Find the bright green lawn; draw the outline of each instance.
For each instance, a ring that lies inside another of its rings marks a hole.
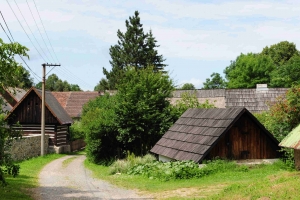
[[[251,168],[249,171],[241,172],[229,172],[213,174],[200,179],[180,180],[175,180],[164,182],[157,180],[151,180],[145,177],[137,176],[132,176],[124,174],[118,175],[109,175],[108,171],[108,167],[93,164],[85,160],[85,166],[94,172],[95,177],[106,180],[119,186],[132,189],[138,189],[142,194],[151,196],[160,199],[199,199],[203,198],[212,199],[283,199],[300,199],[300,172],[292,171],[287,170],[283,163],[280,161],[272,165],[262,165]]]
[[[31,191],[29,190],[35,187],[38,187],[38,175],[41,169],[48,163],[58,158],[65,156],[64,154],[48,154],[50,155],[46,155],[43,157],[38,157],[34,158],[24,161],[20,162],[20,174],[16,177],[15,178],[8,176],[6,178],[6,182],[7,180],[8,184],[5,188],[0,186],[0,199],[10,200],[22,199],[26,200],[33,199],[30,196]]]

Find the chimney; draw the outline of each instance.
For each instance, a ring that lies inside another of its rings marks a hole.
[[[256,84],[256,92],[259,93],[267,92],[268,90],[267,84]]]

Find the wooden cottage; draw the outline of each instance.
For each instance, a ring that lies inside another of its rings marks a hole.
[[[23,97],[12,109],[7,117],[9,124],[11,124],[14,129],[21,129],[24,135],[41,135],[41,113],[42,95],[42,91],[33,87],[23,96]],[[70,117],[58,102],[51,92],[47,91],[45,93],[45,134],[49,134],[49,145],[59,146],[68,144],[69,127],[73,121]],[[14,125],[18,122],[22,126],[20,127]]]
[[[245,108],[222,108],[202,109],[195,108],[187,110],[163,136],[155,145],[151,150],[151,152],[159,155],[159,159],[163,161],[176,160],[192,160],[200,164],[205,159],[211,159],[217,157],[231,159],[269,159],[279,157],[279,151],[278,142],[268,130]]]
[[[294,129],[280,142],[279,146],[283,147],[290,148],[294,149],[295,169],[300,170],[300,125],[299,125]]]

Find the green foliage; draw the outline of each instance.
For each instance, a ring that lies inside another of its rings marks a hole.
[[[293,56],[298,55],[299,55],[299,51],[296,49],[296,45],[287,41],[283,41],[276,44],[269,46],[271,47],[266,46],[261,53],[262,55],[266,55],[270,57],[274,63],[275,65],[279,66],[283,65],[293,57]]]
[[[104,91],[112,87],[109,86],[108,80],[104,78],[102,78],[99,82],[94,88],[94,91]]]
[[[203,83],[203,89],[221,89],[226,88],[226,83],[224,79],[223,79],[219,73],[212,73],[210,77],[211,77],[211,79],[207,78],[206,80],[207,81]]]
[[[0,72],[1,70],[0,77],[0,88],[15,87],[26,87],[32,84],[32,80],[29,78],[29,74],[28,71],[23,68],[15,59],[15,55],[18,55],[23,56],[29,58],[28,54],[27,53],[28,49],[24,46],[23,46],[18,43],[7,43],[9,44],[4,43],[2,39],[0,37]]]
[[[195,86],[191,83],[186,83],[179,89],[184,90],[195,90]]]
[[[152,155],[150,154],[146,154],[146,155],[142,157],[136,156],[132,153],[129,153],[128,151],[127,158],[123,160],[117,160],[108,168],[110,168],[109,172],[110,174],[123,173],[127,173],[133,166],[137,165],[141,165],[152,162],[157,159]]]
[[[14,177],[18,175],[19,173],[19,169],[20,169],[19,165],[14,163],[11,157],[10,150],[13,140],[14,140],[21,137],[21,136],[20,132],[14,131],[9,128],[4,120],[4,115],[0,115],[0,182],[3,186],[7,184],[7,183],[4,177],[5,174],[11,175]]]
[[[86,147],[87,157],[91,162],[97,163],[104,159],[109,159],[117,155],[118,143],[116,139],[117,133],[117,129],[115,123],[116,115],[114,110],[115,102],[115,96],[111,96],[108,94],[106,94],[88,102],[83,108],[83,112],[81,122],[81,129],[85,134],[85,138],[87,145]]]
[[[291,85],[299,85],[300,83],[299,76],[300,78],[300,56],[298,55],[296,55],[292,57],[281,66],[272,72],[271,77],[271,81],[270,86],[273,87],[282,87],[289,88],[293,86]]]
[[[101,90],[104,89],[115,89],[117,85],[122,78],[125,70],[129,66],[135,67],[137,69],[148,67],[149,65],[153,66],[153,71],[162,71],[166,65],[162,63],[165,61],[162,55],[158,55],[156,48],[158,47],[157,42],[153,36],[152,31],[148,33],[144,33],[143,26],[140,22],[139,12],[135,10],[134,16],[129,17],[129,22],[127,19],[125,22],[127,32],[123,33],[119,30],[117,31],[117,35],[119,39],[117,44],[109,48],[111,59],[110,63],[112,67],[110,72],[103,68],[103,72],[107,79],[104,79],[99,82]]]
[[[287,167],[287,169],[294,170],[295,168],[294,150],[295,149],[286,148],[282,148],[281,151],[283,153],[283,157],[282,158]]]
[[[230,170],[247,172],[250,168],[243,166],[239,166],[235,163],[223,160],[215,160],[209,161],[203,167],[199,167],[199,165],[192,161],[181,161],[161,162],[159,161],[149,162],[145,164],[137,164],[130,169],[127,173],[131,175],[140,175],[145,176],[151,179],[158,179],[164,181],[168,181],[174,179],[184,179],[199,178],[216,173],[226,172],[226,171]]]
[[[209,103],[207,99],[204,103],[200,103],[198,99],[197,98],[196,92],[185,92],[181,94],[181,99],[176,101],[174,106],[174,110],[176,113],[177,119],[189,108],[215,108],[214,104]]]
[[[228,80],[227,84],[227,88],[255,88],[257,84],[265,83],[266,84],[270,84],[271,78],[270,76],[272,71],[276,68],[272,60],[269,56],[260,54],[249,53],[247,54],[240,54],[235,61],[231,62],[230,66],[226,67],[224,71],[226,79]]]
[[[73,141],[77,139],[84,139],[85,133],[83,128],[82,125],[81,121],[75,121],[70,127],[70,136],[71,134],[70,140]]]
[[[118,90],[116,97],[117,98],[115,106],[116,122],[118,133],[117,138],[120,143],[122,143],[122,148],[125,152],[129,151],[134,153],[136,155],[145,155],[150,149],[173,123],[176,119],[173,113],[170,103],[167,99],[171,94],[174,88],[172,80],[170,79],[168,75],[161,72],[152,72],[155,70],[151,67],[137,70],[136,68],[132,67],[127,69],[123,78],[117,88]]]
[[[14,58],[15,54],[16,55],[24,56],[29,58],[27,53],[28,49],[18,43],[10,43],[8,44],[4,43],[2,39],[0,39],[0,75],[0,90],[10,87],[25,87],[31,84],[30,79],[28,75],[28,71],[23,68]],[[4,102],[1,96],[0,98],[0,181],[2,185],[6,185],[4,174],[12,175],[14,178],[19,172],[19,166],[13,162],[9,153],[9,148],[10,150],[12,140],[19,137],[20,134],[9,129],[7,124],[4,120],[2,106]],[[30,83],[26,82],[29,81]]]
[[[256,84],[262,84],[262,83],[270,85],[272,87],[291,87],[292,84],[299,83],[298,79],[299,75],[299,64],[300,56],[299,52],[296,48],[296,45],[287,41],[283,41],[268,47],[268,46],[263,49],[261,53],[257,54],[254,53],[242,54],[236,58],[236,60],[231,62],[229,66],[225,68],[224,72],[227,80],[227,88],[254,88]]]
[[[255,115],[262,124],[280,141],[288,135],[294,128],[300,124],[300,85],[295,85],[287,91],[286,95],[278,98],[276,103],[270,107],[270,111],[261,113]],[[292,151],[287,149],[283,149],[284,159],[285,163],[289,166],[293,166],[294,162],[293,153]]]
[[[46,80],[45,87],[46,85],[46,90],[55,91],[81,91],[80,87],[76,84],[70,84],[66,81],[62,81],[61,78],[60,80],[56,74],[51,74]],[[40,81],[36,86],[36,88],[42,89],[42,84]]]

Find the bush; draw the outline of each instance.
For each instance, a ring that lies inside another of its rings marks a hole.
[[[73,141],[79,139],[84,139],[84,128],[83,130],[82,125],[80,121],[75,121],[70,127],[70,140]]]
[[[153,162],[156,158],[153,155],[149,154],[148,154],[143,157],[137,157],[132,153],[128,153],[127,158],[123,160],[118,160],[113,163],[110,167],[110,174],[121,173],[127,173],[129,169],[136,165],[145,165],[145,164]]]
[[[103,160],[109,160],[117,155],[118,143],[116,139],[117,129],[115,125],[114,121],[116,117],[113,109],[112,108],[114,105],[114,96],[110,96],[107,94],[90,101],[83,109],[83,113],[81,121],[82,125],[82,130],[84,131],[85,135],[87,157],[90,161],[94,163],[98,163]]]
[[[175,179],[182,179],[201,178],[201,177],[220,172],[221,173],[230,170],[240,171],[245,172],[249,169],[247,166],[238,166],[236,163],[223,160],[214,160],[212,161],[207,161],[204,167],[200,168],[199,165],[192,161],[181,161],[163,162],[157,161],[151,162],[144,164],[138,164],[134,166],[128,170],[127,174],[134,175],[140,175],[145,176],[151,179],[158,179],[164,181]]]

